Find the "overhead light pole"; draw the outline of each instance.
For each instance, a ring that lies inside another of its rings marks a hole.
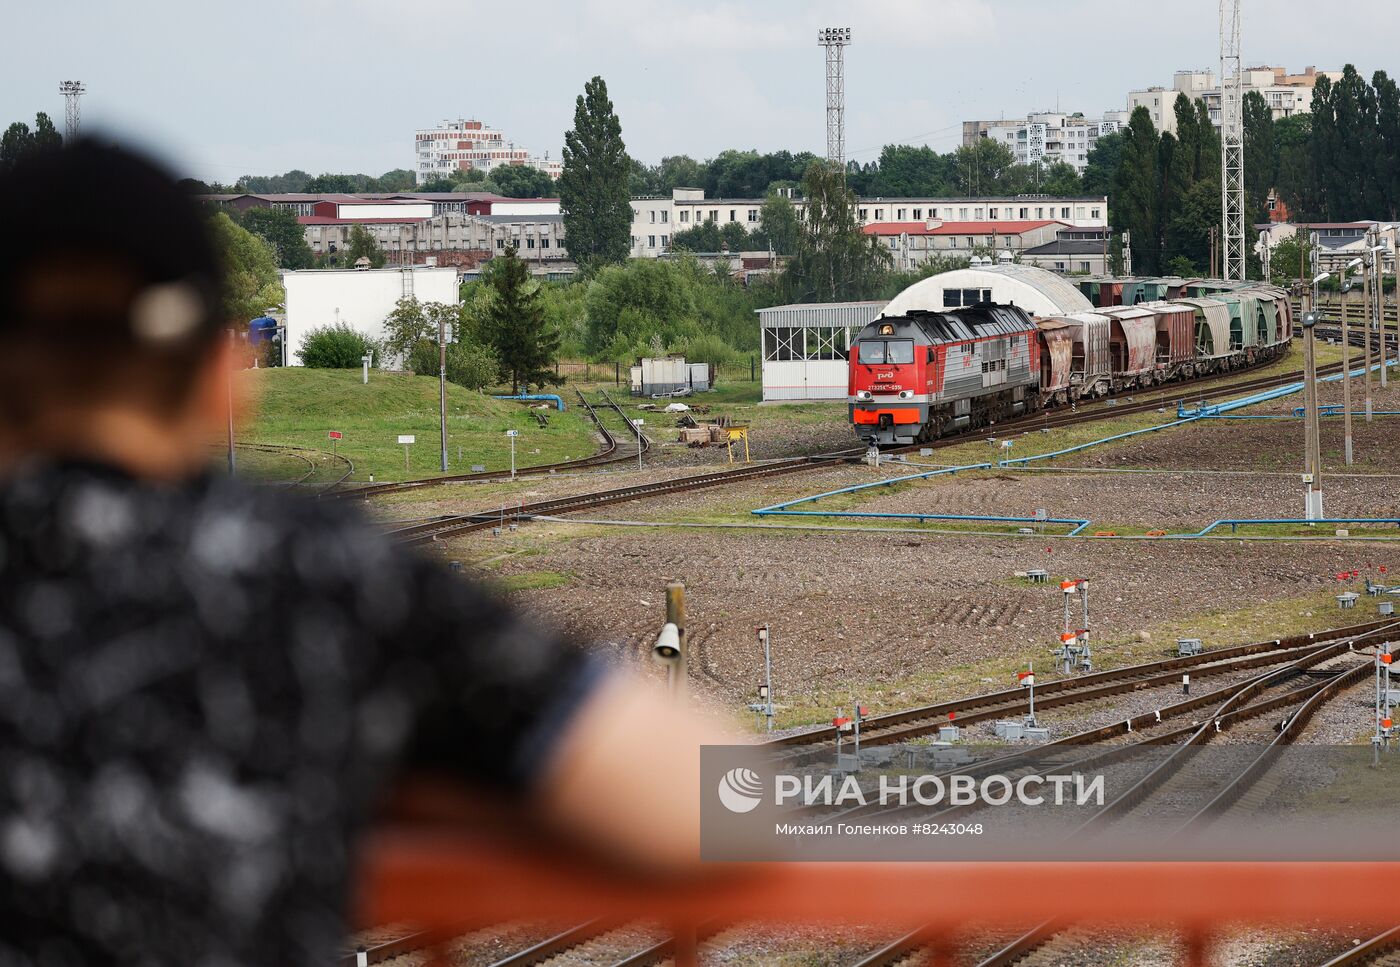
[[[1324,511],[1322,472],[1320,457],[1320,428],[1318,420],[1318,401],[1316,377],[1315,328],[1319,315],[1312,307],[1303,314],[1302,323],[1304,334],[1304,387],[1305,391],[1304,412],[1306,455],[1304,476],[1306,509],[1305,518],[1311,521],[1323,519]],[[1331,273],[1326,273],[1314,278],[1313,283],[1314,287]]]
[[[1375,236],[1372,251],[1375,255],[1376,297],[1375,317],[1379,343],[1380,383],[1383,390],[1388,387],[1388,368],[1384,313],[1385,302],[1384,283],[1384,272],[1385,254],[1388,248],[1382,236],[1389,231],[1393,235],[1396,225],[1378,225],[1374,230]],[[1397,325],[1400,326],[1400,285],[1397,285]]]
[[[1344,267],[1340,275],[1341,325],[1344,436],[1344,461],[1346,466],[1353,465],[1353,443],[1349,335],[1349,293],[1353,285],[1349,275],[1354,269],[1362,265],[1362,259],[1358,258],[1353,260]]]

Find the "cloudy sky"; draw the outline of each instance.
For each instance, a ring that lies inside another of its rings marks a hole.
[[[154,0],[14,0],[0,17],[10,38],[0,63],[0,121],[28,120],[41,109],[62,122],[58,81],[76,77],[88,84],[83,123],[141,140],[189,173],[212,181],[287,170],[380,172],[411,165],[413,129],[450,117],[477,117],[504,130],[517,144],[557,157],[582,83],[597,73],[607,79],[631,154],[650,163],[679,152],[704,159],[727,147],[824,151],[824,60],[815,38],[818,26],[850,25],[855,39],[847,54],[847,155],[871,161],[885,142],[927,143],[943,151],[957,145],[963,119],[1015,116],[1056,107],[1092,113],[1122,107],[1127,89],[1169,83],[1174,69],[1210,67],[1217,59],[1217,7],[1213,0],[1177,0],[1167,5],[1130,0],[555,0],[401,3],[390,0],[242,0],[236,3]],[[1318,6],[1310,0],[1246,0],[1244,52],[1247,63],[1285,65],[1400,70],[1393,41],[1400,31],[1400,5],[1379,0],[1350,3],[1354,29],[1338,30],[1331,21],[1309,24]]]

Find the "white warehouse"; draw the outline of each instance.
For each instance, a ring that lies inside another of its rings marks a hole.
[[[310,329],[343,322],[375,340],[384,339],[383,323],[400,299],[411,296],[422,302],[436,302],[454,305],[459,302],[458,273],[456,267],[411,267],[362,270],[316,270],[288,271],[281,273],[286,293],[286,340],[288,365],[300,365],[295,353]]]
[[[847,359],[852,338],[879,315],[885,303],[880,301],[843,303],[786,305],[757,310],[762,332],[762,399],[766,402],[846,399],[849,393]]]
[[[984,302],[1016,305],[1032,315],[1059,315],[1093,310],[1092,304],[1073,284],[1052,272],[1032,266],[1012,263],[955,270],[931,276],[912,285],[892,299],[881,315],[898,316],[915,310],[932,311],[961,308]]]

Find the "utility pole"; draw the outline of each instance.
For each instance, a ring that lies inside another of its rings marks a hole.
[[[64,81],[60,83],[59,92],[65,96],[65,141],[70,144],[78,138],[80,131],[80,122],[81,118],[80,99],[85,92],[85,85],[80,81]]]
[[[1244,0],[1220,0],[1220,44],[1222,204],[1222,229],[1223,279],[1230,281],[1246,280],[1245,219],[1245,197],[1242,58],[1241,49],[1241,7]]]
[[[1387,351],[1383,311],[1385,301],[1383,284],[1384,278],[1384,247],[1381,241],[1381,232],[1378,226],[1374,231],[1375,235],[1372,251],[1375,268],[1375,317],[1380,368],[1380,386],[1383,391],[1388,387]]]
[[[442,472],[446,473],[449,469],[448,462],[448,443],[446,401],[446,320],[443,312],[438,312],[440,363],[439,383],[440,395],[440,467]]]

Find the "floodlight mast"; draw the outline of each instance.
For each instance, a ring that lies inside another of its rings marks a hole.
[[[844,85],[844,48],[851,43],[852,32],[850,27],[823,28],[818,31],[818,44],[826,49],[826,103],[827,159],[831,166],[845,174],[844,123],[845,90]]]
[[[1241,8],[1243,0],[1220,0],[1220,44],[1222,204],[1222,223],[1223,279],[1242,281],[1246,279],[1243,93],[1241,38]]]
[[[78,137],[80,129],[80,98],[85,92],[85,87],[82,81],[69,81],[60,82],[59,92],[65,96],[65,140],[70,143]]]

